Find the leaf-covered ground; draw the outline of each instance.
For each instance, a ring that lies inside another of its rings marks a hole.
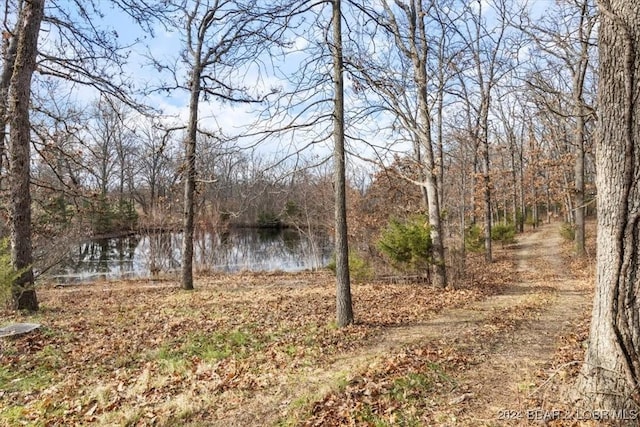
[[[575,411],[567,397],[584,355],[584,343],[587,337],[592,285],[592,266],[589,259],[576,260],[569,257],[570,248],[562,243],[554,227],[547,226],[535,233],[523,237],[513,253],[519,280],[504,288],[502,293],[469,305],[461,310],[447,310],[435,321],[427,322],[424,340],[405,347],[355,375],[342,386],[315,402],[310,415],[304,417],[303,425],[438,426],[553,425],[558,426],[602,425],[601,421],[590,419],[590,411]]]
[[[480,384],[496,383],[486,361],[508,347],[509,337],[520,335],[522,328],[542,317],[559,299],[544,262],[538,269],[518,270],[518,256],[527,251],[517,247],[498,251],[496,262],[488,266],[475,259],[469,263],[469,277],[454,290],[444,291],[413,283],[355,283],[352,290],[357,324],[340,330],[334,326],[334,280],[328,273],[219,275],[198,278],[195,291],[185,293],[172,280],[115,282],[39,290],[42,311],[32,317],[3,312],[4,323],[23,321],[42,323],[42,329],[25,336],[0,341],[0,425],[275,425],[479,425],[473,411],[483,403]],[[521,400],[538,404],[531,392],[542,383],[546,386],[555,366],[567,366],[562,380],[576,374],[571,363],[580,349],[584,329],[574,317],[566,335],[552,331],[552,341],[557,344],[540,376],[523,379]],[[486,425],[500,425],[499,413],[483,414]],[[531,285],[523,292],[513,287],[525,280]]]

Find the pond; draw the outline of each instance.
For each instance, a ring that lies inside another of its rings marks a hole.
[[[294,230],[250,229],[233,229],[226,232],[197,232],[194,238],[194,270],[199,271],[226,272],[253,271],[283,271],[292,272],[319,268],[327,265],[333,252],[332,244],[328,236],[317,235],[310,237]],[[181,266],[182,233],[157,233],[127,237],[91,240],[72,248],[66,261],[59,265],[49,276],[60,283],[84,282],[99,279],[112,279],[142,277],[147,277],[157,273],[178,273]]]

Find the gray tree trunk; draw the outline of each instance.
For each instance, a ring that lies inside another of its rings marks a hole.
[[[599,32],[599,67],[600,79],[598,93],[600,116],[596,146],[598,205],[597,262],[596,290],[588,350],[575,390],[579,393],[580,404],[589,409],[624,410],[638,410],[640,401],[640,288],[637,283],[640,272],[640,180],[640,108],[637,92],[640,82],[640,0],[612,0],[599,2],[601,17]]]
[[[575,184],[573,205],[575,210],[575,230],[574,243],[576,254],[580,256],[584,255],[585,251],[585,202],[584,167],[585,163],[584,140],[584,118],[581,104],[578,108],[578,115],[576,118],[575,141],[574,141],[576,153],[574,168],[574,180]]]
[[[332,48],[334,84],[334,184],[335,210],[335,241],[336,263],[336,318],[339,328],[353,323],[354,319],[351,296],[348,254],[348,244],[346,194],[344,128],[344,91],[341,16],[341,0],[334,0],[332,21],[333,27],[333,41]]]
[[[10,84],[14,69],[17,50],[19,29],[21,28],[21,21],[17,22],[15,31],[16,36],[11,38],[8,44],[3,47],[2,57],[4,58],[2,73],[0,76],[0,173],[2,172],[5,143],[7,133],[8,115],[8,104]],[[23,15],[19,17],[22,19]]]
[[[581,48],[580,53],[580,57],[576,66],[573,79],[573,101],[576,112],[576,120],[574,138],[575,155],[574,174],[575,189],[574,193],[575,225],[575,231],[574,242],[576,254],[580,256],[585,254],[585,185],[584,181],[585,175],[585,148],[584,144],[585,132],[585,103],[583,97],[585,77],[587,71],[589,60],[590,28],[585,35],[585,22],[587,19],[587,13],[588,1],[584,1],[581,7],[580,24],[578,27],[578,38]]]
[[[416,82],[418,86],[418,107],[422,125],[420,136],[423,146],[425,154],[425,163],[428,169],[425,175],[425,187],[427,195],[428,207],[428,213],[430,229],[430,235],[432,243],[432,255],[435,273],[431,279],[435,287],[445,287],[447,283],[440,206],[440,198],[438,195],[437,170],[435,163],[431,132],[429,108],[426,90],[427,86],[426,70],[424,64],[418,59],[414,57],[414,64],[416,75]]]
[[[488,130],[488,117],[490,101],[490,88],[486,89],[482,86],[482,101],[480,111],[480,142],[482,173],[482,187],[484,211],[484,234],[485,260],[489,263],[493,262],[492,251],[492,216],[491,209],[492,205],[490,171],[490,154]]]
[[[422,19],[423,12],[421,2],[413,2],[410,10],[416,10],[420,13],[409,15],[409,27],[412,36],[408,41],[410,58],[413,64],[414,80],[417,90],[417,101],[419,122],[418,127],[418,135],[423,148],[425,168],[426,169],[424,187],[426,191],[428,207],[428,217],[430,228],[430,235],[432,243],[432,256],[435,273],[432,277],[433,285],[437,287],[445,287],[447,283],[440,205],[440,198],[438,192],[438,169],[434,153],[430,110],[428,96],[427,58],[428,40],[425,25]],[[399,31],[395,38],[399,38]]]
[[[194,290],[193,277],[193,244],[194,228],[195,206],[195,192],[196,164],[195,160],[197,135],[198,107],[201,88],[200,86],[201,72],[200,62],[193,65],[190,87],[189,117],[187,127],[187,133],[185,138],[184,179],[184,199],[183,222],[182,261],[182,287],[186,290]],[[193,57],[199,60],[200,56],[199,53]]]
[[[11,256],[13,268],[22,273],[13,283],[12,292],[14,308],[34,311],[38,309],[38,302],[34,285],[31,231],[30,159],[30,144],[31,144],[29,111],[31,94],[31,81],[36,64],[38,38],[44,11],[44,0],[32,0],[26,2],[19,18],[20,25],[17,34],[13,37],[18,37],[15,61],[9,89],[9,106],[8,110],[10,129],[9,153],[10,215],[11,243]]]

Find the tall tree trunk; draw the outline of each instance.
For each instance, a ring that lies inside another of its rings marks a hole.
[[[585,76],[587,71],[589,59],[590,31],[589,29],[585,35],[585,22],[587,19],[588,1],[586,0],[582,3],[580,18],[580,23],[578,27],[578,40],[581,46],[580,55],[573,78],[573,100],[576,116],[576,120],[574,138],[575,156],[574,173],[575,189],[574,194],[575,218],[575,230],[574,243],[576,254],[580,256],[584,255],[585,251],[585,186],[584,182],[585,154],[584,140],[585,136],[585,103],[583,97]]]
[[[465,265],[466,261],[466,230],[467,226],[466,219],[467,188],[466,169],[466,153],[465,153],[464,145],[461,147],[462,153],[460,161],[460,197],[459,201],[460,211],[460,234],[462,242],[461,247],[461,263],[462,265],[459,271],[464,274],[466,267]]]
[[[481,151],[483,192],[484,216],[484,235],[485,259],[488,263],[492,263],[492,241],[491,237],[492,225],[492,219],[491,208],[492,204],[491,195],[490,164],[490,157],[488,135],[488,108],[489,98],[486,99],[487,106],[482,109],[483,113],[481,127]]]
[[[585,200],[584,196],[585,192],[584,177],[585,152],[584,151],[584,119],[582,107],[578,107],[578,117],[576,117],[575,142],[575,148],[576,152],[574,168],[574,180],[575,184],[574,193],[574,199],[573,203],[575,211],[575,232],[574,241],[575,251],[578,256],[584,255],[585,251]],[[580,99],[578,102],[582,102]]]
[[[513,206],[512,219],[513,224],[516,231],[519,231],[519,218],[518,211],[519,213],[518,194],[518,173],[516,168],[515,155],[515,149],[516,144],[514,134],[511,137],[510,153],[511,167],[512,193],[512,202]]]
[[[599,31],[599,74],[598,103],[600,110],[596,148],[596,160],[598,200],[597,263],[596,288],[589,343],[583,367],[575,388],[585,407],[619,411],[624,410],[638,410],[640,406],[640,288],[637,281],[640,276],[640,156],[640,101],[637,95],[640,79],[640,0],[604,0],[599,3],[601,15]]]
[[[196,168],[195,158],[196,152],[198,112],[198,107],[201,88],[200,86],[201,72],[200,63],[193,64],[190,89],[189,117],[185,142],[184,177],[184,198],[183,221],[182,262],[182,287],[186,290],[194,290],[193,277],[193,252],[195,205],[195,190]],[[197,58],[201,57],[198,53]]]
[[[521,147],[519,151],[519,173],[518,177],[519,197],[519,204],[520,216],[518,224],[518,231],[523,234],[526,217],[526,203],[525,199],[524,178],[524,149]]]
[[[479,186],[477,177],[478,175],[478,149],[477,138],[476,134],[471,136],[474,142],[473,147],[473,159],[472,163],[471,184],[470,186],[471,190],[471,199],[470,203],[471,207],[471,214],[470,223],[475,226],[478,221],[477,212],[478,208],[477,193],[478,186]]]
[[[351,296],[348,254],[348,242],[346,196],[344,124],[344,93],[341,14],[341,0],[334,0],[332,21],[333,27],[333,41],[332,48],[334,83],[334,187],[335,207],[335,241],[336,263],[336,318],[339,328],[353,323],[354,319]]]
[[[437,112],[436,123],[438,135],[437,140],[437,155],[438,159],[437,164],[437,189],[439,200],[439,209],[442,209],[444,205],[444,149],[443,132],[444,128],[443,123],[443,114],[444,116],[443,107],[444,89],[439,88],[437,103]],[[443,77],[443,71],[440,71],[441,76],[440,78],[442,82]],[[441,65],[440,69],[442,69]]]
[[[10,82],[9,101],[10,142],[9,147],[10,172],[11,254],[13,268],[21,273],[12,286],[13,302],[15,309],[38,310],[38,302],[34,285],[31,227],[30,164],[30,121],[29,112],[31,93],[31,81],[36,64],[38,38],[44,11],[44,0],[26,1],[19,20],[20,26],[16,35],[18,41],[14,67]]]
[[[420,174],[420,179],[424,181],[429,171],[427,166],[425,166],[422,156],[422,149],[420,144],[418,135],[414,135],[413,152],[414,159],[419,168]],[[421,194],[421,202],[424,209],[427,210],[429,205],[428,198],[428,194],[426,189],[424,186],[420,186]]]
[[[432,277],[433,285],[437,287],[445,287],[447,283],[441,216],[438,192],[437,175],[437,169],[435,165],[434,155],[431,137],[430,122],[430,118],[426,93],[426,70],[421,68],[416,70],[417,79],[421,81],[419,85],[418,103],[423,127],[421,138],[423,144],[425,155],[425,160],[428,170],[425,176],[425,187],[427,195],[428,207],[428,213],[430,229],[430,235],[432,243],[432,256],[435,273]]]
[[[419,119],[418,132],[424,151],[426,172],[425,177],[425,186],[428,204],[428,216],[432,246],[432,257],[435,274],[431,275],[433,285],[437,287],[445,287],[447,283],[440,205],[440,198],[438,192],[438,167],[434,153],[430,110],[428,96],[428,84],[427,61],[428,40],[423,16],[424,12],[420,2],[414,1],[411,6],[412,10],[419,12],[410,15],[411,21],[409,25],[413,35],[409,43],[411,47],[410,52],[414,70],[414,79],[417,90],[417,102]]]
[[[15,36],[11,38],[2,53],[3,63],[2,73],[0,76],[0,179],[2,171],[6,137],[7,135],[8,113],[9,88],[15,65],[15,61],[17,52],[19,35],[22,22],[19,20],[16,25]],[[23,19],[23,14],[21,13],[18,19]]]

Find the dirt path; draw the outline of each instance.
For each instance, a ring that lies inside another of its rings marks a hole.
[[[588,284],[571,277],[560,250],[563,243],[556,225],[546,225],[537,231],[521,238],[517,250],[518,266],[522,281],[509,288],[506,294],[485,300],[481,304],[492,308],[498,303],[517,304],[519,298],[533,297],[541,291],[545,297],[550,297],[537,317],[525,321],[513,332],[506,334],[493,344],[485,363],[478,366],[464,379],[466,386],[473,394],[468,410],[459,419],[468,421],[470,425],[496,425],[508,410],[518,414],[534,408],[523,408],[518,400],[534,395],[540,401],[547,400],[545,387],[536,388],[536,374],[540,373],[552,359],[561,338],[571,331],[572,324],[584,314],[591,304]],[[550,400],[557,400],[556,395]]]
[[[570,330],[571,323],[584,313],[590,302],[586,285],[571,278],[566,270],[561,253],[562,240],[557,225],[546,225],[534,232],[521,236],[515,248],[520,281],[508,287],[504,293],[472,304],[464,308],[443,310],[436,318],[422,324],[392,329],[382,334],[378,342],[355,353],[346,354],[336,359],[332,365],[303,372],[296,378],[284,378],[278,389],[259,394],[248,406],[244,406],[236,412],[224,414],[214,425],[262,426],[274,424],[280,418],[294,410],[291,404],[305,395],[311,400],[319,398],[336,386],[339,380],[350,377],[379,359],[404,346],[432,340],[437,342],[445,341],[461,348],[472,346],[468,350],[476,354],[480,352],[486,354],[484,360],[462,378],[457,379],[461,390],[465,390],[464,408],[454,404],[451,408],[456,420],[471,425],[500,425],[499,412],[516,408],[514,398],[524,391],[544,394],[544,390],[529,390],[534,373],[542,369],[552,358],[559,339]],[[533,304],[539,307],[536,318],[522,321],[518,326],[495,339],[485,349],[482,343],[464,343],[464,337],[470,337],[485,326],[501,310]]]

